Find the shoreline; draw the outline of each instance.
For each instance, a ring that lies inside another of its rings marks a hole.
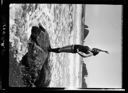
[[[80,69],[82,65],[81,64],[81,60],[82,58],[77,54],[69,54],[70,60],[70,78],[71,76],[70,83],[70,87],[73,88],[81,88],[82,86],[82,81],[81,83],[82,79],[82,73],[81,69]],[[81,31],[82,30],[81,27],[81,19],[82,9],[82,5],[75,5],[76,10],[75,8],[75,14],[74,19],[75,21],[73,30],[74,30],[72,34],[73,34],[73,38],[72,42],[69,43],[76,44],[82,44],[81,35],[82,34]]]

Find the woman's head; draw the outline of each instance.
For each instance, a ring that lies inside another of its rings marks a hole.
[[[97,54],[99,54],[99,50],[97,48],[93,48],[91,51],[95,57]]]

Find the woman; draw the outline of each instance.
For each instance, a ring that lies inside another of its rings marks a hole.
[[[79,45],[68,45],[70,46],[66,46],[61,48],[52,48],[48,49],[49,52],[62,53],[60,52],[71,53],[78,53],[81,57],[85,57],[96,56],[98,54],[100,53],[98,52],[103,52],[108,53],[108,51],[106,51],[96,48],[91,49],[87,46]],[[84,53],[84,54],[83,55],[83,53]]]

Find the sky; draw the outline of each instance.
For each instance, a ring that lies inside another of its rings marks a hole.
[[[88,25],[89,29],[89,33],[85,41],[84,45],[88,45],[91,48],[95,47],[109,51],[110,54],[102,53],[96,56],[84,59],[85,63],[87,64],[88,76],[86,79],[86,81],[89,89],[90,88],[121,88],[122,86],[122,6],[120,5],[91,5],[87,4],[86,6],[85,13],[85,24]]]

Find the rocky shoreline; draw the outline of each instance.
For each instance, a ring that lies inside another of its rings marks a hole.
[[[48,47],[49,49],[50,44],[48,36],[48,34],[46,35],[47,32],[46,31],[42,32],[41,31],[42,30],[38,27],[35,28],[30,37],[30,41],[28,45],[28,51],[23,57],[19,65],[18,63],[17,63],[16,67],[17,67],[17,69],[13,68],[13,67],[13,63],[12,63],[12,65],[10,65],[10,70],[8,71],[10,71],[9,75],[10,75],[9,77],[14,79],[11,79],[9,81],[16,80],[16,82],[18,81],[14,78],[16,77],[11,75],[14,75],[14,69],[15,71],[15,72],[19,72],[19,75],[15,75],[18,76],[20,76],[18,77],[22,79],[19,81],[23,81],[23,85],[25,85],[27,87],[47,87],[49,85],[50,81],[51,74],[50,71],[49,60],[49,56],[50,56],[47,50]],[[40,42],[36,41],[39,39],[41,40],[41,37],[45,38],[44,41]],[[37,32],[38,29],[40,31],[38,34],[34,33]],[[16,61],[10,61],[11,64],[11,62],[14,62]],[[14,81],[14,83],[12,82],[14,85],[15,81]],[[11,82],[10,85],[11,86],[12,86]],[[21,84],[17,85],[20,86],[20,85]],[[16,63],[14,63],[15,65]]]
[[[76,6],[75,4],[52,4],[54,5],[48,4],[29,4],[13,5],[14,4],[10,5],[10,36],[10,45],[13,47],[11,52],[10,53],[9,68],[10,66],[9,73],[9,86],[14,87],[66,87],[70,86],[72,81],[71,82],[72,77],[75,79],[74,77],[80,76],[80,78],[77,78],[77,83],[81,86],[80,84],[84,81],[80,82],[78,81],[82,80],[82,75],[81,75],[72,76],[72,72],[72,70],[74,74],[81,74],[82,69],[77,72],[73,66],[72,67],[70,60],[74,64],[72,59],[70,59],[75,57],[75,55],[73,55],[62,53],[63,54],[48,53],[47,49],[49,46],[54,48],[55,47],[60,47],[72,44],[76,44],[80,41],[76,42],[76,39],[78,35],[77,32],[76,25]],[[32,29],[35,25],[37,32],[33,34]],[[16,74],[16,73],[20,73],[21,74]],[[80,32],[81,34],[84,32]]]

